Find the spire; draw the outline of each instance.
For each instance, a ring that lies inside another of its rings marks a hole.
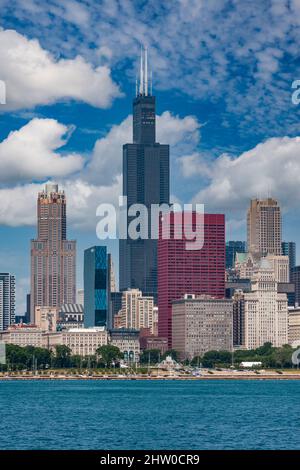
[[[147,51],[147,47],[145,47],[145,87],[144,92],[146,97],[148,94],[148,68]]]
[[[142,47],[141,45],[141,49],[140,66],[140,78],[139,91],[140,95],[143,95],[144,93],[144,76],[143,59],[143,54]]]
[[[147,47],[145,47],[141,46],[140,67],[140,73],[139,82],[136,86],[136,96],[140,95],[141,96],[147,96],[149,95],[148,74],[148,51]],[[152,73],[151,71],[150,80],[150,95],[152,95]]]

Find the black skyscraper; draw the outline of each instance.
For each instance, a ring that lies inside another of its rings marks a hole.
[[[150,215],[151,204],[169,204],[169,146],[157,143],[155,133],[155,97],[148,93],[147,51],[145,51],[145,59],[143,64],[143,56],[141,56],[141,67],[139,89],[133,102],[133,143],[123,145],[123,195],[127,197],[128,208],[133,204],[143,204],[147,207]],[[131,288],[139,288],[145,294],[157,296],[157,240],[153,239],[143,240],[132,240],[120,240],[120,290]],[[149,217],[149,234],[150,232],[151,222]],[[128,217],[127,226],[131,222]]]

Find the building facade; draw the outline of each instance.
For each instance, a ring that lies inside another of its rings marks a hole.
[[[111,310],[112,320],[113,326],[115,323],[115,317],[120,311],[122,307],[122,292],[116,292],[118,291],[114,292],[111,292]]]
[[[73,355],[87,356],[96,354],[96,350],[100,347],[108,344],[108,335],[107,330],[103,327],[96,327],[92,328],[77,328],[68,330],[61,333],[61,344],[65,345],[71,349]]]
[[[84,312],[82,304],[63,304],[61,308],[59,313],[59,317],[57,325],[59,329],[82,328],[84,324]]]
[[[151,336],[144,336],[140,337],[140,344],[141,350],[159,350],[162,355],[166,352],[168,351],[168,338],[164,338],[153,335],[149,335]]]
[[[245,311],[244,290],[238,289],[234,292],[233,299],[233,347],[240,347],[245,345]]]
[[[296,266],[290,270],[290,279],[293,284],[294,284],[295,288],[295,305],[298,306],[300,305],[300,266]]]
[[[217,298],[224,298],[225,294],[225,218],[223,214],[204,214],[204,246],[198,250],[186,250],[186,237],[176,238],[176,234],[182,229],[182,213],[169,213],[170,237],[164,239],[161,232],[158,244],[158,336],[167,337],[170,349],[172,345],[172,301],[179,300],[187,293],[192,293],[198,295],[205,294]],[[197,214],[193,213],[192,223],[195,228]]]
[[[185,295],[183,299],[172,302],[172,347],[180,353],[182,359],[193,359],[194,357],[201,356],[206,352],[214,350],[232,351],[233,339],[233,301],[226,299],[215,299],[208,296],[197,296],[189,294]]]
[[[288,343],[293,347],[299,347],[300,345],[300,308],[298,307],[290,307],[288,311]]]
[[[251,292],[251,280],[249,279],[242,279],[236,278],[238,279],[231,279],[226,281],[225,286],[225,297],[229,299],[233,298],[235,291]]]
[[[15,320],[15,277],[9,273],[0,273],[0,331],[6,330],[10,325],[14,324]]]
[[[258,267],[260,263],[261,258],[259,254],[247,252],[243,253],[237,253],[236,254],[234,267],[237,278],[242,279],[249,279],[252,277],[253,273]]]
[[[252,288],[251,292],[245,293],[240,292],[235,298],[234,315],[234,329],[235,333],[234,340],[236,346],[242,346],[248,349],[255,349],[270,341],[276,347],[280,347],[288,342],[288,308],[287,295],[282,293],[277,292],[278,288],[273,269],[270,263],[265,259],[263,259],[259,269],[253,274],[252,281]]]
[[[245,241],[230,241],[226,242],[226,269],[229,269],[234,268],[235,263],[236,253],[245,253],[247,250]]]
[[[290,278],[289,259],[289,258],[290,257],[281,255],[281,256],[272,255],[268,255],[266,258],[272,267],[273,271],[274,269],[275,281],[278,283],[288,283]]]
[[[129,330],[125,329],[114,329],[110,331],[110,337],[109,341],[111,345],[118,347],[120,351],[124,354],[124,358],[125,362],[134,363],[139,362],[140,352],[139,331],[130,329]]]
[[[23,347],[29,346],[40,347],[44,347],[45,345],[43,339],[43,331],[35,326],[32,327],[25,325],[23,327],[21,323],[20,325],[10,326],[7,330],[0,333],[0,340],[7,344],[11,344]]]
[[[48,307],[44,306],[44,307],[37,306],[36,308],[35,306],[35,324],[37,328],[43,331],[56,332],[57,330],[57,326],[59,314],[59,309],[55,307]]]
[[[277,292],[279,293],[283,293],[287,295],[288,302],[288,306],[291,307],[295,307],[295,286],[292,282],[284,283],[280,283],[280,281],[277,285]]]
[[[149,296],[143,296],[141,291],[138,289],[129,289],[124,291],[122,295],[122,306],[120,311],[118,315],[119,325],[120,328],[130,329],[134,329],[139,330],[143,328],[149,328],[152,334],[154,334],[154,317],[153,313],[154,305],[154,301],[153,297]]]
[[[287,242],[283,241],[282,244],[282,255],[290,257],[289,258],[289,266],[290,270],[296,266],[296,243],[294,242]]]
[[[134,240],[128,237],[120,240],[119,252],[120,290],[125,290],[129,288],[138,288],[146,295],[157,297],[157,239],[151,239],[151,204],[169,204],[169,146],[156,143],[156,113],[155,98],[148,88],[147,65],[147,56],[144,64],[142,55],[141,60],[141,68],[140,85],[133,103],[133,142],[123,146],[123,194],[127,199],[128,208],[135,204],[143,204],[149,212],[149,217],[145,217],[148,224],[148,239],[140,239]],[[128,228],[133,218],[126,215],[126,227]]]
[[[236,253],[235,264],[235,270],[236,276],[240,279],[250,279],[255,271],[256,272],[260,265],[261,261],[263,257],[256,253],[246,252],[244,253]],[[288,283],[290,278],[289,260],[289,256],[277,255],[273,255],[269,254],[265,256],[265,257],[271,265],[274,272],[276,282],[284,283]]]
[[[77,292],[76,303],[80,305],[84,305],[84,290],[82,289],[81,289],[77,290]]]
[[[93,327],[111,327],[110,292],[110,256],[107,252],[106,246],[94,246],[84,251],[84,324],[86,328]]]
[[[281,212],[279,204],[275,199],[268,198],[263,200],[257,199],[251,200],[247,215],[247,244],[249,252],[253,253],[257,253],[261,256],[265,256],[268,254],[281,255],[281,241],[282,233]]]
[[[45,190],[38,194],[37,209],[37,239],[31,241],[31,292],[30,296],[31,306],[31,322],[34,323],[35,306],[47,306],[60,308],[63,303],[76,303],[76,241],[67,240],[66,203],[65,193],[59,190],[57,184],[46,184]]]

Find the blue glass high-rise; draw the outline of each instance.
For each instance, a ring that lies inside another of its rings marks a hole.
[[[84,251],[84,327],[104,327],[111,328],[110,301],[110,254],[107,253],[107,248],[104,246],[94,246]]]
[[[290,270],[296,266],[296,243],[294,242],[285,242],[283,241],[281,245],[282,247],[282,255],[288,256],[289,258],[289,266]]]

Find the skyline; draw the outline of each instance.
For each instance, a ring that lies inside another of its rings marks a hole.
[[[206,205],[205,211],[226,213],[227,228],[226,240],[246,239],[246,212],[249,198],[270,195],[279,200],[283,210],[283,240],[298,242],[297,197],[299,193],[298,128],[299,107],[292,104],[292,82],[300,76],[296,45],[300,32],[296,16],[296,2],[269,3],[270,9],[257,3],[234,4],[230,10],[228,2],[196,2],[191,10],[186,9],[181,1],[166,7],[145,2],[145,12],[140,12],[135,6],[114,10],[115,2],[104,2],[101,9],[91,3],[65,2],[63,6],[53,1],[41,6],[34,2],[1,2],[3,14],[0,33],[0,78],[7,83],[7,106],[0,105],[0,169],[1,173],[0,192],[2,203],[0,210],[1,270],[16,274],[18,298],[16,314],[25,311],[25,295],[29,290],[29,242],[35,237],[36,197],[46,181],[56,182],[65,190],[68,203],[69,238],[77,240],[78,263],[77,268],[78,288],[82,287],[83,249],[100,243],[95,234],[96,223],[95,208],[100,202],[112,202],[120,194],[122,145],[131,138],[131,103],[135,90],[135,75],[138,70],[140,43],[146,44],[153,73],[153,86],[157,101],[157,142],[170,143],[171,189],[172,198],[183,203],[195,200]],[[117,270],[118,260],[116,243],[107,243]],[[38,29],[33,25],[37,14],[42,24]],[[12,18],[12,8],[16,3],[18,7]],[[252,34],[256,29],[262,32],[253,38]],[[55,34],[47,35],[50,25]],[[168,26],[166,34],[162,34],[163,26]],[[223,14],[221,28],[218,23]],[[120,48],[118,41],[127,47]],[[195,39],[190,38],[194,29]]]

